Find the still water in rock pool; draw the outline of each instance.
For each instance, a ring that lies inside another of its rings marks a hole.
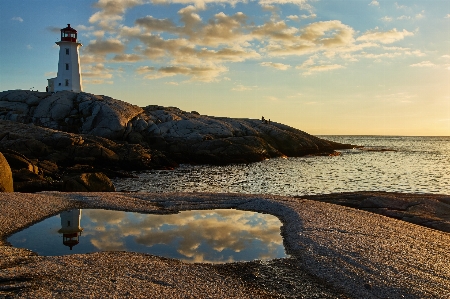
[[[237,261],[264,260],[286,257],[280,232],[281,222],[273,215],[230,209],[183,211],[177,214],[161,215],[136,213],[119,211],[92,209],[75,209],[47,219],[9,237],[7,241],[16,247],[27,248],[41,255],[49,256],[86,253],[101,251],[129,251],[145,253],[178,259],[188,262],[205,262],[220,263]]]

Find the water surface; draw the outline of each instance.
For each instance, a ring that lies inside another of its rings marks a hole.
[[[114,183],[118,191],[149,192],[198,192],[271,194],[292,196],[296,195],[319,194],[338,192],[365,191],[389,191],[394,192],[450,194],[450,137],[408,137],[386,136],[320,136],[326,139],[338,142],[366,146],[366,150],[342,150],[339,157],[318,157],[278,158],[256,163],[224,166],[194,165],[184,165],[172,171],[151,171],[137,174],[138,179],[115,179]]]
[[[272,215],[240,210],[228,209],[184,211],[177,214],[164,215],[144,214],[119,211],[92,209],[75,209],[49,218],[9,237],[7,241],[16,247],[27,248],[41,255],[51,256],[102,251],[129,251],[145,253],[178,259],[189,262],[209,262],[218,263],[238,261],[265,260],[286,257],[280,232],[281,223],[278,218]]]

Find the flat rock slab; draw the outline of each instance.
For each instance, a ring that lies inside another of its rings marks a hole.
[[[136,193],[67,193],[48,192],[35,194],[0,193],[0,296],[33,297],[103,297],[156,298],[320,298],[446,298],[450,292],[450,234],[367,212],[327,203],[296,198],[261,195],[188,193],[160,194]],[[48,257],[38,256],[28,250],[11,247],[5,241],[7,236],[49,216],[74,207],[83,208],[102,208],[153,213],[175,213],[183,210],[225,208],[233,208],[273,214],[281,219],[284,243],[290,258],[264,262],[235,263],[222,265],[202,264],[187,264],[176,260],[135,253],[117,252],[107,252],[67,256]]]
[[[371,212],[413,223],[445,232],[450,233],[450,195],[420,194],[410,194],[390,192],[379,192],[367,191],[365,192],[348,192],[318,195],[301,196],[298,198],[304,198],[341,205]]]

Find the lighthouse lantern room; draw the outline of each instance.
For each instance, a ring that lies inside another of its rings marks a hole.
[[[49,92],[54,92],[66,90],[77,92],[83,91],[82,86],[81,69],[80,67],[79,48],[83,45],[77,41],[77,31],[69,25],[65,28],[61,29],[61,37],[60,41],[55,43],[60,47],[59,53],[59,57],[57,77],[48,79],[48,85],[47,87]]]

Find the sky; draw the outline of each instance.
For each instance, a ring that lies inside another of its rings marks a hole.
[[[78,31],[78,39],[84,45],[80,48],[81,66],[84,92],[105,95],[143,107],[149,105],[174,106],[186,111],[196,111],[204,115],[259,119],[263,116],[272,121],[282,123],[315,135],[381,135],[450,136],[450,1],[446,0],[233,0],[45,0],[0,0],[0,91],[18,89],[45,91],[48,79],[56,76],[59,48],[55,43],[60,37],[60,30],[69,24]]]

